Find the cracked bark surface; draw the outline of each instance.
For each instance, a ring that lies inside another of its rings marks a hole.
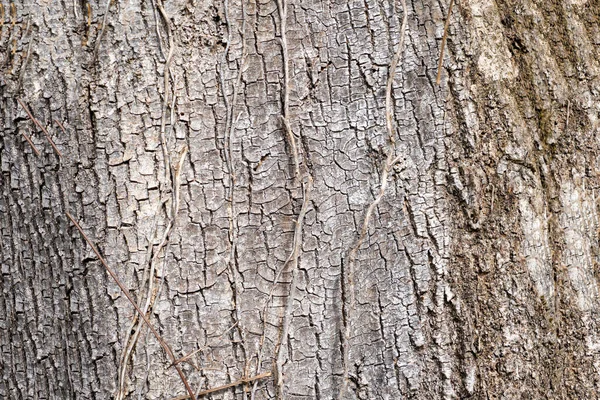
[[[132,332],[136,313],[66,216],[73,215],[148,316],[178,358],[196,352],[180,365],[193,388],[200,392],[239,381],[236,386],[206,395],[214,399],[597,398],[600,391],[599,280],[600,244],[598,218],[600,99],[600,0],[465,0],[453,4],[441,86],[434,84],[449,1],[392,1],[261,0],[108,2],[83,0],[78,2],[2,3],[0,34],[0,265],[0,399],[173,399],[187,392],[160,345],[142,323]],[[386,85],[406,14],[405,44],[392,87],[395,142],[391,147],[386,125]],[[390,170],[385,194],[372,212],[364,239],[360,240],[367,209],[378,198],[382,168],[392,149],[402,160]],[[54,141],[61,158],[17,101],[21,99]],[[352,279],[348,279],[351,250],[358,243],[352,262]],[[124,348],[132,350],[122,366]]]

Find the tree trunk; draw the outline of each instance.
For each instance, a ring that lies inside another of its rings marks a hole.
[[[600,296],[598,287],[600,254],[598,217],[600,82],[600,0],[497,0],[423,1],[227,0],[223,3],[199,0],[124,2],[76,0],[70,2],[4,3],[0,9],[1,194],[0,399],[173,399],[193,393],[217,399],[404,399],[479,398],[591,399],[600,397]],[[162,346],[127,298],[128,292],[167,345]],[[447,41],[439,85],[435,82],[448,13]],[[120,289],[92,248],[93,244],[127,290]]]

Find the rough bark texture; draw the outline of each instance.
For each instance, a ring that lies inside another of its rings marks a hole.
[[[179,358],[196,351],[181,365],[193,389],[202,391],[261,374],[265,377],[210,394],[214,399],[285,399],[598,398],[600,391],[599,211],[595,191],[599,186],[600,0],[462,0],[453,5],[441,85],[435,85],[438,59],[449,2],[408,0],[406,10],[399,1],[260,0],[215,2],[199,0],[101,2],[83,0],[71,2],[2,3],[0,35],[0,236],[0,399],[170,399],[187,393],[166,355],[65,214],[73,214]],[[406,14],[405,45],[393,85],[393,141],[386,128],[386,85]],[[389,171],[385,194],[370,216],[366,212],[377,199],[390,155],[399,160]],[[62,158],[16,100],[21,99],[49,133]],[[24,133],[41,154],[36,156]]]

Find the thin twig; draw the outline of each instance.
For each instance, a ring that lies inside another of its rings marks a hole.
[[[179,154],[178,164],[171,168],[172,173],[173,191],[171,213],[171,217],[168,225],[163,234],[162,239],[152,259],[158,259],[160,253],[167,241],[175,221],[175,218],[179,208],[180,198],[180,180],[181,172],[183,168],[183,164],[188,151],[187,145],[184,145]]]
[[[97,59],[97,57],[102,38],[105,31],[106,25],[111,3],[112,0],[107,0],[101,28],[96,40],[94,48],[94,57],[93,55],[94,63]]]
[[[239,88],[246,63],[247,52],[245,39],[246,19],[246,13],[244,3],[242,3],[242,27],[240,32],[242,45],[242,54],[237,76],[233,87],[232,100],[230,106],[226,93],[223,69],[223,65],[227,63],[227,58],[231,40],[231,28],[229,20],[228,6],[228,2],[225,0],[225,16],[228,33],[227,40],[227,44],[225,48],[222,60],[219,66],[220,83],[226,109],[226,123],[224,143],[226,161],[230,176],[230,185],[232,190],[235,183],[235,173],[233,165],[232,145],[235,126],[233,119]],[[229,194],[230,205],[233,203],[233,189]],[[239,119],[240,113],[235,122]]]
[[[220,391],[234,387],[243,384],[248,383],[265,378],[271,376],[271,372],[267,372],[248,378],[243,378],[228,384],[220,386],[214,388],[199,392],[197,396],[203,396]],[[189,396],[179,396],[171,400],[185,400],[190,398]]]
[[[491,202],[490,209],[490,215],[493,214],[494,207],[495,191],[495,185],[492,184]]]
[[[29,117],[42,131],[53,148],[56,153],[59,157],[60,158],[62,158],[62,155],[52,140],[48,132],[47,131],[42,125],[31,113],[24,103],[19,99],[17,99],[17,100]]]
[[[34,145],[29,136],[26,134],[21,130],[20,131],[20,132],[27,141],[37,156],[40,156],[40,154],[36,147]]]
[[[350,253],[350,260],[351,262],[355,260],[357,251],[364,241],[367,233],[370,220],[375,209],[384,197],[388,182],[388,177],[392,168],[402,157],[391,158],[392,154],[390,152],[382,168],[382,171],[380,179],[380,188],[378,194],[374,200],[369,206],[366,213],[361,230],[359,238],[356,244],[352,249]]]
[[[436,80],[436,84],[440,85],[441,77],[444,51],[447,38],[449,24],[454,0],[450,0],[448,11],[445,23],[443,36],[441,45],[440,50],[440,54],[439,58],[437,76]]]
[[[153,13],[155,20],[155,25],[159,48],[162,56],[166,59],[167,55],[163,48],[162,37],[159,26],[159,17],[157,12],[156,11],[157,8],[155,0],[152,0],[153,12]]]
[[[299,160],[297,148],[296,143],[295,136],[292,130],[287,117],[285,116],[281,119],[283,119],[284,129],[288,137],[289,142],[292,153],[294,163],[295,173],[294,175],[298,180],[300,175]],[[287,80],[286,85],[287,87]]]
[[[111,277],[119,287],[121,291],[132,305],[151,331],[169,358],[173,362],[177,361],[174,354],[168,345],[151,323],[147,316],[142,311],[136,303],[128,289],[124,285],[117,276],[115,272],[110,268],[105,260],[91,241],[87,236],[81,227],[71,215],[70,213],[66,212],[67,216],[71,221],[91,248]],[[194,400],[196,399],[195,395],[188,382],[183,372],[179,366],[175,364],[175,367],[189,395],[188,398]]]
[[[65,129],[63,125],[59,120],[55,119],[54,121],[56,122],[64,134],[67,135],[66,129]]]
[[[178,165],[174,167],[171,164],[171,158],[167,146],[165,133],[166,129],[166,118],[169,105],[170,81],[170,65],[174,49],[173,38],[169,19],[162,5],[161,0],[153,1],[154,5],[163,19],[168,34],[169,52],[166,57],[163,71],[164,87],[160,132],[160,139],[163,156],[164,178],[161,187],[161,206],[165,204],[168,200],[162,198],[165,193],[165,186],[170,183],[172,196],[171,208],[166,208],[167,225],[162,234],[160,242],[149,261],[150,267],[149,273],[146,277],[146,268],[143,275],[144,287],[147,278],[148,283],[145,295],[144,314],[154,307],[153,301],[160,292],[160,286],[155,297],[154,280],[157,260],[163,249],[168,243],[168,239],[171,232],[179,205],[179,178],[182,164],[187,153],[187,145],[182,149]],[[119,391],[117,395],[117,400],[121,400],[124,393],[125,377],[127,364],[141,332],[142,327],[137,320],[134,320],[126,341],[127,345],[125,349],[120,363],[119,382]],[[155,12],[156,26],[161,52],[163,51],[158,23],[158,19]],[[171,129],[173,126],[173,104],[171,110]],[[176,96],[172,96],[174,105]],[[105,17],[108,13],[108,5]]]
[[[567,100],[567,104],[566,119],[564,131],[565,131],[564,135],[566,136],[568,132],[569,121],[570,113],[570,107],[571,103],[570,100]]]
[[[32,14],[30,9],[30,13],[28,19],[27,26],[25,30],[26,35],[29,31],[29,43],[27,47],[26,55],[22,64],[21,67],[18,80],[18,87],[21,88],[22,83],[26,68],[31,55],[31,51],[33,40],[34,42],[35,34],[32,32],[31,23]]]
[[[178,153],[178,164],[177,164],[171,168],[172,176],[172,180],[171,217],[170,215],[171,226],[165,230],[166,234],[165,237],[169,238],[171,230],[174,226],[178,213],[180,201],[181,174],[183,170],[183,164],[189,148],[185,143]],[[164,272],[167,258],[166,256],[169,250],[170,242],[166,242],[166,246],[164,250],[165,255],[163,258],[161,279],[157,294],[157,298],[162,291],[163,286],[166,274]],[[174,94],[171,106],[170,121],[171,130],[174,130],[175,122],[175,115],[174,111],[176,98]],[[154,310],[156,303],[153,303],[151,310]],[[177,80],[175,79],[174,84],[176,88]],[[166,217],[169,217],[168,212]]]
[[[59,150],[55,144],[52,140],[48,132],[45,127],[43,127],[39,120],[35,119],[35,121],[34,121],[42,130],[42,131],[50,144],[56,153],[59,157],[60,158],[62,158],[62,154]]]

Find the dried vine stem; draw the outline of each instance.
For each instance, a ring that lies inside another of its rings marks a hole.
[[[352,263],[355,259],[356,255],[366,236],[370,220],[375,209],[379,204],[383,198],[388,185],[388,178],[393,166],[397,164],[405,156],[401,155],[394,158],[391,152],[386,159],[382,168],[380,179],[380,189],[375,199],[369,206],[365,215],[359,238],[355,246],[351,249],[349,258]]]
[[[280,20],[280,40],[282,49],[283,75],[284,86],[283,91],[283,123],[286,134],[287,134],[293,158],[295,170],[295,176],[298,180],[300,176],[299,160],[295,137],[290,125],[289,124],[290,117],[289,112],[289,81],[290,73],[289,56],[286,31],[287,29],[287,7],[288,5],[286,0],[277,0]]]
[[[167,245],[169,236],[173,228],[179,205],[180,176],[184,160],[188,150],[187,146],[183,147],[180,152],[177,165],[171,165],[171,157],[167,147],[166,136],[166,123],[169,106],[170,80],[171,76],[170,67],[174,51],[174,41],[170,21],[162,5],[162,0],[157,0],[155,4],[165,24],[169,45],[169,50],[166,56],[163,72],[164,82],[164,88],[160,132],[160,137],[164,167],[164,185],[171,184],[171,208],[166,208],[168,224],[162,234],[160,243],[152,255],[150,262],[150,270],[148,276],[144,271],[144,284],[148,279],[145,304],[142,312],[146,313],[154,307],[154,301],[158,295],[155,290],[154,283],[154,277],[156,269],[156,264],[163,248]],[[137,343],[142,327],[138,320],[134,320],[126,338],[126,344],[120,364],[119,379],[119,391],[116,400],[121,400],[124,395],[125,378],[128,362]],[[176,97],[173,94],[170,117],[170,127],[174,126],[174,115],[173,110]],[[107,11],[105,15],[105,21],[111,1],[108,0]],[[159,34],[159,41],[162,50],[161,38]],[[162,200],[160,204],[165,204],[167,200]],[[157,33],[159,32],[157,20]]]
[[[233,85],[233,91],[230,104],[227,94],[225,79],[224,66],[229,65],[227,60],[232,39],[232,26],[230,22],[229,9],[229,1],[224,0],[224,12],[227,31],[226,45],[222,59],[218,66],[219,80],[226,110],[226,118],[223,145],[226,162],[229,175],[229,184],[227,190],[229,229],[228,233],[230,245],[230,253],[228,263],[229,280],[232,287],[234,307],[235,307],[235,323],[238,327],[237,331],[241,339],[240,343],[245,357],[246,353],[245,346],[245,342],[242,328],[239,324],[241,317],[240,302],[239,304],[238,293],[242,287],[239,277],[239,271],[236,271],[235,264],[235,257],[237,246],[237,217],[234,202],[234,195],[236,179],[233,163],[232,143],[235,130],[235,123],[233,117],[246,61],[247,54],[245,37],[246,23],[246,13],[244,1],[242,1],[241,11],[242,13],[242,25],[240,31],[242,50],[242,54],[237,73],[236,79]],[[249,365],[246,359],[246,367]]]
[[[119,383],[119,389],[115,398],[115,400],[122,400],[125,395],[125,389],[127,366],[128,361],[137,341],[140,331],[139,318],[138,314],[135,314],[131,324],[127,331],[127,335],[124,341],[125,345],[121,356],[118,375]],[[148,246],[146,266],[143,273],[142,282],[147,282],[149,274],[148,267],[151,261],[152,246]],[[153,237],[156,232],[156,222],[153,227]],[[141,307],[142,301],[142,296],[140,296],[138,306]],[[145,307],[143,310],[144,314],[148,315],[148,311]]]
[[[17,99],[17,100],[29,117],[34,123],[34,124],[40,128],[44,134],[46,138],[53,148],[56,153],[59,157],[60,158],[62,158],[62,155],[52,140],[48,132],[47,131],[39,121],[32,115],[30,111],[23,102],[19,99]]]
[[[26,54],[23,61],[21,65],[18,81],[19,90],[22,86],[23,79],[26,69],[26,67],[29,61],[31,54],[31,50],[35,35],[32,31],[32,26],[31,22],[32,16],[31,9],[30,11],[24,35],[26,35],[29,31],[29,42],[27,48]]]
[[[70,213],[66,212],[67,216],[71,221],[91,248],[109,274],[113,279],[127,299],[133,306],[140,317],[141,317],[166,353],[173,364],[176,360],[176,359],[171,349],[151,323],[146,315],[142,311],[137,304],[129,291],[120,280],[112,269],[108,265],[95,246],[85,233],[81,227]],[[176,363],[174,365],[189,395],[189,398],[195,400],[196,397],[180,367]]]
[[[101,42],[101,40],[105,31],[106,26],[110,7],[112,0],[107,0],[101,28],[95,43],[94,50],[94,61],[96,61],[98,54],[99,49]]]
[[[280,357],[280,350],[283,346],[282,339],[287,345],[287,334],[289,326],[289,320],[291,317],[291,301],[297,285],[296,279],[296,273],[302,238],[302,234],[304,218],[307,212],[310,199],[310,193],[312,189],[312,177],[308,176],[307,182],[303,184],[303,203],[296,222],[292,250],[283,264],[276,273],[271,290],[263,308],[263,331],[260,343],[260,348],[257,360],[257,374],[260,370],[263,354],[264,344],[266,337],[267,311],[269,305],[273,299],[274,291],[279,281],[281,275],[291,261],[294,269],[292,269],[293,277],[290,289],[290,294],[288,295],[282,323],[282,329],[279,342],[276,346],[275,352],[278,394],[281,398],[283,390],[282,387],[283,383],[282,368],[283,361]],[[257,388],[257,382],[253,386],[251,394],[251,400],[254,400]]]
[[[345,286],[349,300],[349,304],[343,307],[344,333],[342,338],[343,364],[344,371],[342,387],[338,396],[340,400],[344,397],[348,382],[349,372],[349,362],[350,314],[355,307],[354,276],[354,264],[356,255],[366,236],[371,218],[374,211],[384,197],[387,188],[389,175],[392,169],[403,157],[403,155],[395,155],[395,145],[394,122],[395,116],[392,95],[394,80],[395,82],[396,71],[404,49],[404,41],[408,15],[406,4],[406,0],[402,0],[403,14],[403,18],[400,30],[400,39],[397,50],[390,64],[389,73],[386,88],[386,125],[389,143],[386,159],[382,167],[380,178],[380,188],[376,197],[367,209],[358,240],[349,253],[348,270],[346,277],[341,277],[346,281]]]
[[[566,118],[564,130],[564,135],[566,136],[568,132],[569,122],[570,112],[570,108],[571,104],[570,100],[567,100]]]
[[[171,162],[169,153],[167,147],[165,135],[166,125],[166,118],[169,101],[168,100],[170,88],[170,66],[174,51],[174,41],[171,27],[171,23],[162,5],[162,0],[156,0],[156,6],[164,22],[167,32],[167,39],[169,43],[169,49],[166,58],[163,73],[164,82],[163,109],[161,120],[160,136],[163,154],[165,161],[165,181],[168,181],[171,173],[170,168]]]
[[[307,183],[303,183],[303,202],[301,210],[299,214],[294,235],[293,248],[289,258],[292,265],[292,280],[286,302],[280,335],[279,343],[276,347],[275,353],[276,355],[276,381],[280,399],[284,399],[283,382],[283,366],[284,362],[282,349],[287,349],[290,323],[292,318],[292,304],[297,290],[298,280],[298,260],[302,239],[302,232],[304,219],[307,212],[313,183],[312,178],[308,175]],[[283,268],[279,271],[282,272]]]
[[[162,235],[161,241],[153,253],[149,263],[151,269],[146,277],[146,271],[145,269],[143,281],[148,280],[148,288],[145,294],[146,298],[143,310],[144,314],[148,313],[154,306],[154,302],[157,297],[159,289],[155,290],[154,283],[156,267],[157,262],[162,250],[166,246],[170,234],[174,225],[179,207],[180,200],[181,172],[188,150],[186,145],[181,150],[178,159],[178,163],[171,169],[173,174],[172,180],[173,184],[173,195],[171,213],[171,217]],[[120,362],[119,383],[119,391],[117,396],[117,400],[122,399],[124,395],[125,377],[128,362],[135,347],[140,334],[142,326],[138,320],[134,320],[131,327],[128,331],[128,335],[125,341],[126,345]]]
[[[295,169],[295,177],[299,179],[300,173],[299,160],[297,148],[296,143],[295,136],[290,126],[288,117],[284,115],[283,120],[284,128],[287,134],[290,143],[290,147],[292,152]],[[287,81],[286,84],[287,87]]]
[[[252,382],[271,376],[271,372],[267,372],[251,377],[247,378],[243,378],[228,384],[220,386],[210,389],[203,391],[198,392],[197,395],[199,397],[214,393],[220,391],[228,389],[233,387]],[[171,400],[185,400],[191,398],[188,396],[180,396],[178,397]]]
[[[440,50],[440,54],[438,63],[438,67],[436,80],[436,84],[440,85],[441,77],[444,51],[447,38],[449,24],[454,0],[450,0],[449,7],[445,23],[443,36],[441,45]]]
[[[172,366],[179,363],[187,361],[196,354],[206,349],[207,349],[208,346],[204,346],[178,359],[172,364],[169,366]],[[229,332],[237,326],[238,326],[238,322],[237,322],[233,324],[233,325],[216,337],[217,339],[223,336]]]
[[[292,304],[297,290],[298,270],[298,261],[301,249],[303,226],[305,216],[308,211],[313,182],[306,159],[304,159],[304,171],[301,173],[298,151],[295,136],[290,126],[289,97],[290,90],[289,86],[290,70],[290,65],[287,38],[287,16],[288,4],[286,0],[277,0],[280,20],[280,38],[282,50],[283,74],[283,107],[282,118],[285,132],[286,132],[294,164],[294,178],[302,185],[302,205],[296,221],[291,253],[277,272],[270,293],[263,310],[263,330],[257,364],[257,373],[260,369],[266,335],[267,311],[268,307],[272,300],[275,289],[284,270],[291,263],[292,280],[286,297],[285,304],[278,341],[275,347],[275,370],[276,374],[275,381],[278,398],[285,399],[283,387],[283,365],[284,361],[282,349],[287,348],[290,324],[292,317]],[[254,383],[251,394],[251,400],[255,398],[258,383]]]
[[[85,32],[82,39],[82,47],[88,46],[87,45],[89,38],[91,28],[92,18],[92,9],[89,0],[87,0],[85,4],[86,4],[86,25]]]

